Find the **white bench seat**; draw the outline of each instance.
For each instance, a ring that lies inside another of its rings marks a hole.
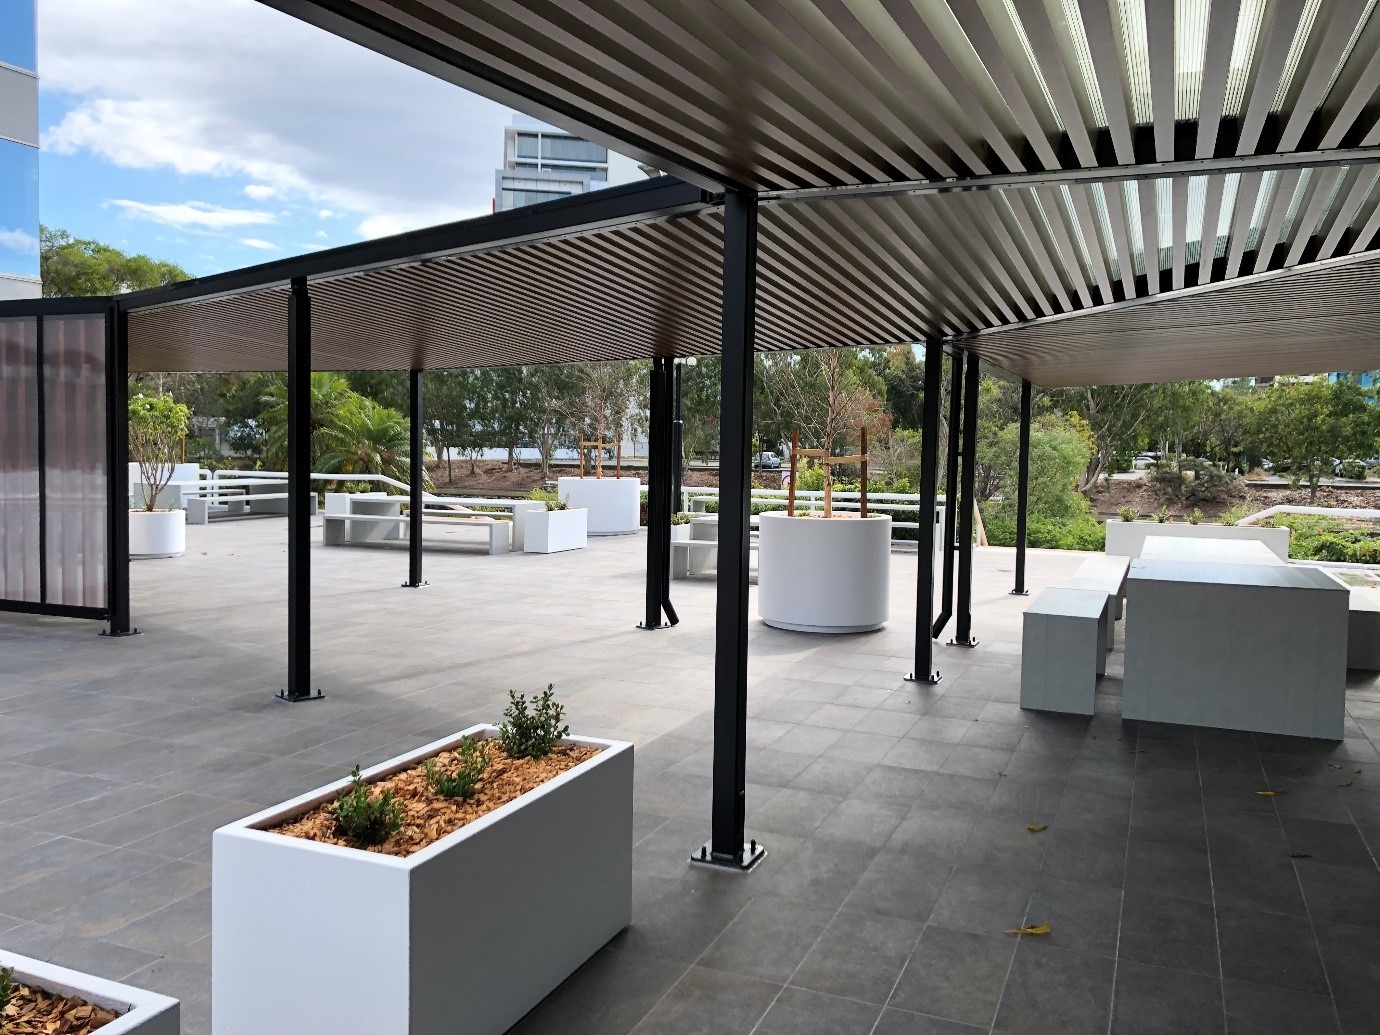
[[[1106,667],[1101,626],[1108,607],[1108,595],[1100,590],[1052,588],[1042,591],[1031,603],[1023,617],[1020,707],[1072,714],[1093,715],[1097,677]]]
[[[1091,555],[1085,560],[1071,577],[1060,582],[1057,587],[1106,593],[1107,597],[1106,605],[1100,624],[1104,650],[1109,653],[1115,646],[1115,623],[1123,616],[1126,579],[1131,559],[1128,555]],[[1099,674],[1105,673],[1105,658],[1099,669]]]
[[[710,563],[716,560],[717,549],[719,545],[717,539],[682,539],[671,541],[671,579],[683,579],[695,575],[705,574],[711,570]],[[750,540],[749,549],[750,555],[758,550],[755,534]]]
[[[452,531],[478,531],[488,542],[488,554],[495,555],[510,552],[512,524],[505,520],[490,520],[451,516],[427,517],[425,511],[422,520],[423,525],[443,526]],[[328,514],[323,517],[323,543],[331,547],[351,544],[350,523],[372,524],[378,526],[389,524],[399,531],[410,526],[411,518],[405,515]]]

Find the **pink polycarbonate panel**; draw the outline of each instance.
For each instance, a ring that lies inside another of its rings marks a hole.
[[[106,601],[107,480],[106,469],[106,324],[104,314],[45,317],[43,332],[45,426],[47,603],[104,608]]]
[[[37,394],[37,319],[32,317],[0,318],[0,600],[36,602],[40,600],[39,493]]]

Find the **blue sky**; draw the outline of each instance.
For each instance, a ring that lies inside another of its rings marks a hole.
[[[365,50],[250,0],[37,0],[42,134],[40,213],[44,224],[180,264],[199,275],[485,213],[491,210],[494,169],[501,163],[503,130],[513,111]],[[641,177],[632,161],[613,160],[613,183]]]

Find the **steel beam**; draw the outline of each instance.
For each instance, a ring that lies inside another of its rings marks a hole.
[[[409,492],[409,577],[403,588],[418,588],[427,585],[423,577],[423,524],[425,471],[423,370],[413,368],[410,372],[409,384],[410,436]]]
[[[937,500],[939,430],[943,376],[943,350],[937,341],[931,339],[925,346],[924,391],[922,418],[922,446],[917,544],[918,557],[916,619],[915,626],[914,668],[907,678],[913,681],[934,684],[942,678],[933,662],[933,637],[932,625],[935,581],[934,562],[934,512]],[[945,558],[952,552],[945,549]]]
[[[953,614],[955,549],[960,460],[960,432],[963,410],[963,353],[955,352],[950,358],[949,416],[945,474],[946,480],[943,540],[941,612],[935,619],[932,629],[933,637],[939,637],[951,619]]]
[[[732,192],[725,197],[722,308],[722,369],[719,483],[720,494],[716,620],[714,742],[711,839],[692,856],[692,861],[737,870],[749,870],[766,852],[755,842],[745,843],[745,817],[750,499],[758,210],[756,195]]]
[[[1027,596],[1028,592],[1026,585],[1026,550],[1028,506],[1032,387],[1028,380],[1023,380],[1021,387],[1017,482],[1016,545],[1015,578],[1012,595]]]
[[[288,468],[288,686],[277,695],[282,700],[294,703],[321,698],[321,691],[311,691],[311,606],[310,543],[312,433],[311,418],[311,309],[306,277],[292,280],[288,307],[287,438]]]
[[[112,304],[107,307],[106,391],[107,511],[107,604],[109,612],[109,627],[105,635],[122,636],[136,634],[139,630],[131,628],[129,584],[128,374],[127,365],[128,317]]]
[[[956,618],[955,638],[949,642],[954,646],[975,647],[978,642],[971,634],[972,560],[974,527],[976,447],[979,388],[979,358],[970,353],[966,359],[964,387],[961,486],[958,519]]]

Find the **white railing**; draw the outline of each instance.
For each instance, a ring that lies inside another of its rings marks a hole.
[[[238,486],[261,484],[280,484],[288,478],[287,472],[265,471],[245,471],[223,470],[212,474],[208,488],[221,491]],[[509,510],[513,509],[513,504],[524,500],[502,497],[473,497],[447,496],[423,492],[423,503],[456,506],[485,506]],[[392,486],[403,491],[404,495],[410,492],[410,486],[406,483],[386,475],[376,474],[334,474],[310,473],[310,480],[318,482],[362,482]]]
[[[1360,520],[1380,523],[1380,509],[1352,508],[1333,508],[1287,505],[1275,505],[1238,520],[1237,525],[1253,525],[1279,514],[1315,515],[1345,520]]]
[[[869,513],[885,514],[896,511],[918,510],[920,503],[919,493],[879,493],[869,492],[867,496]],[[712,487],[685,487],[682,491],[682,511],[690,513],[703,512],[710,500],[718,501],[719,489]],[[861,493],[857,491],[836,491],[831,492],[833,509],[858,512],[861,508]],[[799,490],[795,493],[797,509],[822,509],[824,497],[823,490]],[[755,501],[786,502],[790,490],[753,488],[750,497]],[[901,521],[893,519],[893,528],[919,528],[918,521]],[[939,507],[944,504],[944,497],[940,496],[936,502]]]

